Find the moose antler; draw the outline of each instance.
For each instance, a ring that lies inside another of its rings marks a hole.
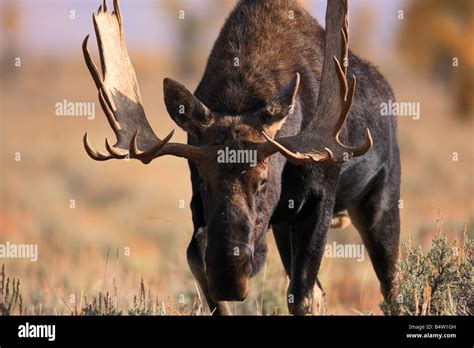
[[[295,136],[278,139],[273,139],[268,133],[263,133],[268,142],[263,144],[261,150],[262,157],[267,157],[276,152],[281,152],[291,162],[295,164],[301,164],[309,162],[320,162],[339,163],[354,157],[362,156],[373,147],[373,141],[369,129],[366,130],[366,141],[364,145],[354,148],[346,146],[340,142],[339,136],[348,116],[355,95],[356,83],[356,77],[352,75],[352,83],[349,87],[348,78],[349,31],[348,26],[348,5],[346,0],[335,0],[327,2],[326,25],[326,48],[317,107],[315,116],[302,133]],[[295,91],[298,89],[300,78],[298,73],[295,79],[296,84]]]
[[[174,131],[163,139],[158,138],[152,129],[145,115],[135,71],[128,55],[126,45],[122,18],[118,0],[114,0],[114,11],[109,12],[107,0],[103,0],[103,6],[99,7],[97,14],[93,14],[93,19],[99,50],[103,79],[91,57],[87,47],[89,36],[85,38],[82,47],[85,60],[88,68],[97,87],[101,106],[117,139],[116,144],[112,146],[106,138],[105,145],[108,153],[102,153],[97,151],[90,145],[87,132],[83,138],[85,148],[89,156],[95,160],[100,161],[115,159],[133,158],[147,164],[157,157],[168,155],[186,158],[194,161],[200,159],[202,155],[201,149],[190,145],[169,143]]]

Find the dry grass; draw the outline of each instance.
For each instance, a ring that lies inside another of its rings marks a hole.
[[[434,238],[431,250],[425,254],[419,245],[415,247],[410,244],[405,244],[399,267],[399,274],[396,284],[397,296],[381,303],[380,307],[386,315],[472,315],[474,307],[473,289],[474,271],[472,263],[474,252],[474,243],[464,231],[464,239],[460,241],[456,239],[451,245],[442,229],[442,223],[439,219],[437,233]],[[162,299],[145,286],[145,281],[141,278],[138,291],[125,309],[119,307],[119,289],[115,278],[113,278],[111,293],[107,290],[101,291],[89,300],[87,296],[82,296],[79,303],[67,303],[62,297],[62,301],[69,311],[62,313],[55,310],[55,314],[65,314],[87,316],[120,316],[126,314],[130,316],[185,315],[211,315],[201,298],[199,289],[195,283],[196,295],[191,302],[186,303],[184,295],[180,295],[179,300]],[[12,283],[5,273],[5,268],[3,264],[0,275],[0,314],[5,315],[23,315],[22,296],[20,292],[20,281],[13,278]],[[255,298],[255,313],[251,313],[252,309],[246,307],[245,314],[266,315],[278,315],[283,313],[276,305],[275,293],[269,289],[265,290],[267,266],[264,267],[260,299]],[[314,314],[327,315],[326,297],[322,296],[316,301]],[[373,311],[364,312],[351,308],[352,313],[359,315],[372,315]],[[363,285],[360,292],[361,302],[363,297]],[[235,304],[233,313],[239,313]],[[42,314],[40,310],[35,314]]]
[[[18,313],[20,316],[23,312],[22,297],[20,293],[20,280],[15,278],[11,279],[6,275],[5,271],[5,267],[6,266],[2,265],[0,276],[0,314],[4,316],[13,314]]]

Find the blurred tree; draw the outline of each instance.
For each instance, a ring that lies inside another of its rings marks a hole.
[[[235,0],[223,0],[219,1],[211,0],[201,0],[197,1],[187,0],[165,0],[158,3],[160,6],[159,10],[166,12],[170,22],[174,26],[176,35],[175,50],[174,54],[177,73],[186,78],[193,76],[198,73],[197,69],[200,65],[195,63],[202,59],[206,59],[209,52],[202,52],[203,43],[207,40],[213,40],[217,37],[211,37],[212,30],[211,29],[223,24],[227,14],[236,2]]]
[[[451,91],[456,110],[460,119],[469,119],[474,114],[474,42],[473,38],[474,26],[474,0],[413,0],[408,4],[399,37],[399,47],[402,53],[414,68],[421,72],[441,80]]]
[[[0,0],[1,7],[0,10],[0,31],[2,38],[2,47],[0,51],[0,61],[1,69],[0,67],[1,74],[4,79],[8,78],[10,79],[14,78],[16,69],[15,68],[15,58],[19,56],[18,49],[18,40],[21,29],[21,12],[18,7],[18,3],[13,0]]]
[[[159,6],[159,11],[165,11],[171,24],[174,28],[176,34],[175,51],[173,55],[176,69],[178,74],[185,78],[196,75],[200,66],[197,62],[207,59],[210,50],[203,50],[202,47],[211,47],[212,43],[217,37],[218,31],[230,12],[237,2],[237,0],[164,0],[157,3]],[[300,4],[309,9],[311,1],[307,0],[299,0]]]
[[[363,56],[369,56],[371,49],[375,22],[377,14],[373,8],[367,4],[361,4],[355,12],[352,21],[350,25],[351,30],[350,33],[350,40],[351,50],[352,50]]]

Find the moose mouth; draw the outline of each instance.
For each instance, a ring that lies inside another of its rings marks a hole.
[[[246,249],[249,250],[247,261],[250,267],[250,277],[253,277],[260,272],[263,267],[265,263],[268,249],[266,243],[266,235],[264,232],[255,242],[255,246],[247,246]],[[196,233],[195,237],[198,243],[201,254],[204,257],[207,245],[207,227],[200,227]],[[205,261],[203,265],[206,265]]]

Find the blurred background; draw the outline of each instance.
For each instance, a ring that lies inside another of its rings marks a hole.
[[[83,61],[81,47],[82,39],[93,32],[91,14],[101,3],[97,0],[0,0],[0,242],[39,244],[39,259],[36,263],[21,259],[1,259],[10,275],[21,278],[24,310],[29,314],[69,314],[70,297],[94,296],[100,291],[111,291],[115,279],[120,307],[129,308],[142,277],[148,288],[164,300],[178,304],[176,313],[188,313],[197,294],[193,277],[187,266],[185,250],[193,232],[189,207],[191,192],[187,162],[174,158],[163,158],[148,166],[122,161],[99,163],[90,160],[83,149],[82,136],[87,130],[96,147],[101,148],[103,138],[113,135],[97,102],[96,89]],[[379,67],[394,89],[398,101],[421,103],[421,118],[399,117],[399,134],[403,169],[402,184],[402,242],[411,241],[428,248],[436,228],[436,219],[440,210],[444,220],[444,229],[452,239],[461,236],[465,226],[471,235],[474,219],[474,150],[473,131],[474,109],[474,2],[469,0],[358,0],[350,2],[351,49]],[[178,79],[192,90],[197,86],[214,41],[236,0],[121,0],[129,52],[136,70],[150,122],[160,137],[176,127],[169,119],[163,104],[162,81],[166,76]],[[352,259],[324,258],[319,277],[327,294],[327,314],[381,313],[378,305],[382,299],[370,261],[367,256],[362,262]],[[253,280],[251,296],[244,302],[232,306],[238,314],[287,313],[285,298],[287,282],[273,239],[269,233],[269,255],[265,271]],[[96,103],[96,118],[56,116],[56,104],[64,101]],[[329,243],[362,243],[353,227],[329,232]],[[321,0],[299,1],[324,25],[326,2]],[[185,141],[185,133],[178,130],[174,140]],[[94,39],[89,46],[98,61]]]

